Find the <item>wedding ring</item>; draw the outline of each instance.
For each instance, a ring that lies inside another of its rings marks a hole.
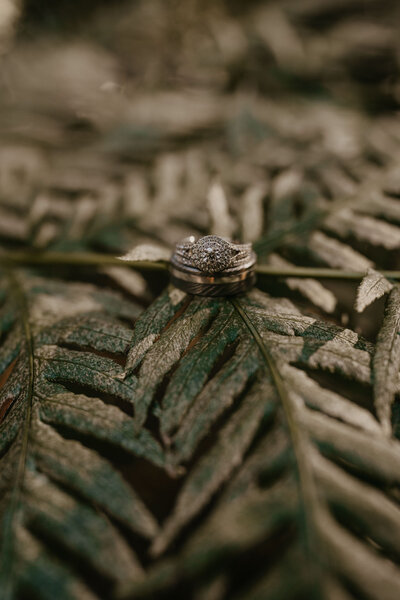
[[[255,277],[254,266],[256,262],[256,257],[251,244],[237,244],[215,235],[210,235],[197,239],[193,236],[186,238],[176,244],[175,251],[171,259],[171,282],[177,287],[190,294],[206,296],[227,296],[242,293],[250,289],[255,284]]]

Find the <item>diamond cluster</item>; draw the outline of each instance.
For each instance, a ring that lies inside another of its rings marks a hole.
[[[210,235],[202,238],[195,243],[191,251],[192,264],[200,270],[207,273],[216,273],[222,271],[231,265],[233,253],[230,244],[217,236]]]

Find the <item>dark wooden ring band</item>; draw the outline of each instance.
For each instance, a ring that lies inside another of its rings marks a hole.
[[[223,283],[199,283],[192,281],[183,280],[174,274],[171,274],[171,283],[176,287],[184,291],[189,294],[195,295],[216,297],[231,296],[243,293],[251,289],[255,285],[256,276],[254,271],[248,271],[245,278],[240,281],[236,281]]]

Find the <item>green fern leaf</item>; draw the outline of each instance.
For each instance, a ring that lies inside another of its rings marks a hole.
[[[270,578],[247,582],[249,595],[260,588],[268,599],[276,584],[285,594],[285,574],[295,559],[308,574],[295,582],[301,593],[325,597],[326,589],[351,587],[378,599],[380,586],[398,591],[400,573],[384,556],[399,550],[396,532],[400,524],[400,512],[394,499],[376,484],[395,485],[398,480],[400,445],[387,439],[381,426],[370,411],[318,382],[322,375],[350,379],[364,387],[371,384],[371,347],[354,333],[301,314],[292,303],[256,292],[237,300],[190,298],[169,288],[143,313],[114,292],[100,291],[88,284],[66,284],[21,273],[4,275],[2,287],[3,367],[10,372],[0,394],[5,417],[1,426],[3,481],[2,556],[2,585],[11,599],[14,589],[46,599],[52,580],[65,581],[65,598],[99,593],[88,573],[95,573],[101,583],[126,597],[142,597],[199,583],[212,564],[216,574],[231,574],[237,560],[261,544],[274,543],[283,557]],[[164,481],[182,480],[168,516],[161,522],[134,488],[125,481],[112,458],[112,451],[136,457],[150,468],[165,472]],[[143,574],[143,543],[155,563]],[[358,568],[359,555],[372,566],[367,575]],[[79,297],[79,305],[71,308],[67,297]],[[133,335],[125,323],[128,318],[135,322]]]
[[[156,520],[140,498],[108,460],[91,446],[94,440],[134,456],[143,457],[160,468],[164,463],[164,451],[148,431],[133,436],[131,413],[134,380],[121,380],[122,368],[118,361],[129,346],[131,332],[119,319],[135,318],[139,308],[113,292],[101,292],[92,286],[55,283],[33,277],[8,273],[1,279],[4,302],[1,310],[3,334],[13,343],[3,345],[2,367],[10,369],[9,377],[2,387],[0,405],[5,416],[1,429],[3,507],[1,542],[1,587],[4,599],[13,597],[14,585],[27,585],[31,594],[46,594],[46,579],[34,578],[29,585],[24,583],[25,571],[31,569],[29,555],[33,554],[36,569],[37,552],[56,570],[64,567],[52,558],[51,544],[75,556],[85,568],[95,570],[109,585],[142,575],[142,569],[127,541],[121,536],[116,523],[145,538],[152,538],[158,528]],[[71,590],[83,585],[76,573],[68,584]],[[80,292],[77,305],[69,304]],[[20,538],[26,541],[27,547],[21,547]]]

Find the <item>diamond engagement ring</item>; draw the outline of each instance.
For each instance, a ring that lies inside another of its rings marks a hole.
[[[256,262],[256,256],[250,244],[237,244],[214,235],[208,235],[197,240],[193,235],[176,244],[175,251],[171,259],[171,282],[177,287],[191,294],[207,296],[225,296],[239,294],[251,288],[255,282],[254,266]]]

